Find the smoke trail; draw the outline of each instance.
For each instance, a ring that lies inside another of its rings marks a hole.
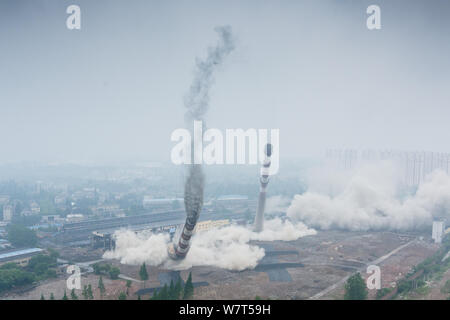
[[[204,118],[209,106],[209,91],[214,80],[214,70],[221,64],[223,60],[234,48],[234,43],[231,31],[231,27],[227,26],[214,28],[219,35],[219,43],[214,47],[208,49],[208,54],[205,60],[201,60],[197,59],[194,80],[186,97],[184,103],[187,110],[185,114],[185,119],[187,127],[191,127],[193,121],[202,121],[204,127]],[[191,152],[191,164],[189,170],[188,177],[185,184],[184,201],[187,218],[177,246],[173,248],[174,253],[170,255],[174,258],[184,258],[189,250],[189,242],[193,232],[203,205],[204,183],[204,176],[201,165],[195,163],[195,152]],[[192,150],[198,149],[196,146],[200,145],[203,137],[198,137],[199,141],[194,141],[195,134],[191,131],[192,142],[191,145]],[[171,246],[168,250],[171,251]]]
[[[325,192],[309,191],[301,195],[296,195],[286,213],[293,221],[301,221],[312,227],[324,229],[369,230],[411,230],[424,228],[430,226],[434,217],[450,217],[450,178],[444,171],[436,171],[426,177],[425,181],[413,195],[402,195],[400,187],[401,178],[396,173],[395,167],[384,164],[374,164],[357,169],[342,186],[341,190],[334,189],[331,196]],[[316,190],[322,189],[316,186]]]
[[[235,46],[230,26],[215,27],[215,30],[219,35],[219,43],[214,47],[208,48],[208,54],[205,60],[201,60],[197,59],[196,64],[196,69],[194,79],[191,85],[189,92],[185,98],[184,104],[187,109],[185,116],[185,120],[189,126],[191,125],[193,120],[203,120],[209,106],[209,91],[214,80],[214,70],[222,63],[224,58],[234,50]]]

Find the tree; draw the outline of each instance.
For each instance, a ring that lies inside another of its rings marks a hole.
[[[10,224],[8,227],[8,236],[7,234],[8,239],[14,246],[19,247],[32,247],[36,245],[38,241],[38,239],[35,231],[27,228],[23,226],[14,224]]]
[[[166,283],[163,288],[162,288],[160,292],[158,292],[158,299],[156,300],[168,300],[169,298],[169,296],[168,287]]]
[[[129,290],[132,284],[132,281],[131,280],[127,280],[126,283],[127,291],[126,289],[126,294],[128,297],[129,293]]]
[[[87,295],[88,299],[92,299],[90,300],[94,299],[93,292],[91,284],[89,284],[87,288]]]
[[[71,294],[71,299],[74,300],[78,300],[78,297],[75,292],[75,289],[72,289]]]
[[[87,286],[88,285],[84,285],[82,293],[82,295],[86,301],[88,299]]]
[[[177,299],[174,297],[176,297],[174,284],[173,285],[173,281],[171,278],[171,280],[168,293],[168,300],[173,300]]]
[[[175,286],[175,299],[178,300],[182,297],[182,286],[181,277],[179,277]]]
[[[126,296],[125,292],[122,291],[122,293],[121,291],[118,297],[118,300],[126,300],[127,296]]]
[[[344,299],[347,300],[363,300],[367,299],[367,295],[368,295],[365,282],[364,281],[360,274],[361,273],[357,273],[353,275],[347,280],[347,281],[345,285],[345,292]]]
[[[141,267],[139,273],[139,275],[141,279],[144,283],[144,287],[145,287],[145,283],[147,279],[148,281],[148,273],[146,267],[145,262],[144,262]]]
[[[141,300],[141,296],[139,294],[137,300]]]
[[[50,294],[50,300],[55,300],[55,298],[53,292]]]
[[[64,291],[64,295],[62,299],[63,300],[68,300],[67,293],[66,295],[66,290]]]
[[[42,292],[41,295],[40,300],[45,300],[45,298]]]
[[[105,287],[103,283],[102,277],[100,276],[98,284],[98,287],[100,291],[101,298],[103,298],[103,296],[106,290],[105,291]]]
[[[190,272],[184,288],[183,299],[188,299],[192,297],[194,292],[194,290],[192,282],[192,273]]]
[[[150,300],[159,300],[159,294],[158,290],[155,289],[152,296],[148,299]]]
[[[117,267],[112,267],[110,271],[109,272],[110,278],[114,280],[114,279],[118,279],[118,277],[120,274],[120,269]]]

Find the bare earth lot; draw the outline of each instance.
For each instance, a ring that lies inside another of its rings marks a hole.
[[[388,257],[378,264],[381,268],[382,280],[382,287],[388,287],[404,275],[414,266],[433,253],[438,248],[426,237],[421,241],[418,234],[403,234],[388,232],[356,232],[322,231],[315,235],[288,242],[258,242],[257,244],[265,248],[266,256],[254,270],[246,270],[241,272],[225,270],[213,267],[197,267],[179,272],[173,272],[155,267],[148,267],[149,279],[144,288],[156,288],[180,276],[184,281],[192,270],[193,281],[199,285],[195,290],[194,299],[253,299],[257,296],[274,299],[307,299],[319,293],[326,291],[319,299],[342,299],[344,285],[338,285],[332,290],[325,290],[355,272],[361,270],[364,277],[367,265],[379,258],[391,253]],[[61,275],[58,279],[49,280],[24,293],[9,294],[2,299],[39,299],[42,292],[47,299],[52,291],[58,300],[63,296],[65,287],[65,275]],[[121,291],[126,292],[126,280],[113,280],[103,277],[107,292],[104,299],[116,299]],[[139,266],[122,265],[115,261],[109,261],[120,267],[122,276],[132,279],[139,279]],[[82,277],[82,285],[92,284],[95,299],[100,299],[98,284],[98,276],[91,274]],[[137,299],[135,292],[145,286],[139,281],[133,281],[128,299]],[[443,298],[438,289],[431,290],[428,298],[435,299]],[[441,280],[445,282],[450,276],[448,271]],[[146,299],[151,295],[147,290],[141,299]],[[77,290],[77,295],[82,299],[81,290]],[[371,291],[370,296],[375,295]]]

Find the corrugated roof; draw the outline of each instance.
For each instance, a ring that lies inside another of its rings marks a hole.
[[[26,249],[18,250],[1,254],[0,255],[0,260],[11,258],[18,256],[34,253],[41,252],[43,251],[43,249],[37,248],[30,248]]]

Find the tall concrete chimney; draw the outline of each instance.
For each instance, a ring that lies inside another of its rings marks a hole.
[[[263,230],[264,218],[264,214],[266,198],[266,192],[267,186],[269,182],[270,166],[271,164],[272,146],[269,142],[265,147],[265,158],[262,165],[260,173],[260,191],[258,200],[257,209],[254,225],[254,232],[260,232]]]

